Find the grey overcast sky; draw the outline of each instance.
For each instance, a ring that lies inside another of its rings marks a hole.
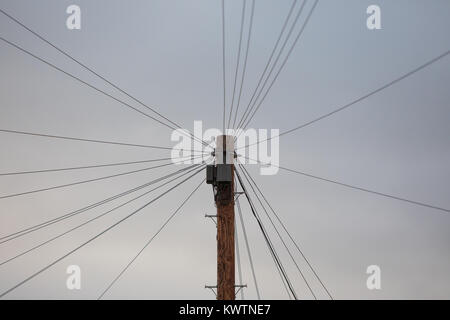
[[[75,0],[0,0],[0,7],[67,52],[190,131],[195,120],[202,120],[205,128],[222,127],[222,55],[221,2],[217,0],[85,1]],[[409,204],[281,171],[275,176],[260,176],[257,166],[248,166],[250,171],[335,299],[450,299],[450,213]],[[284,166],[353,185],[450,209],[450,60],[449,56],[338,114],[280,138],[280,163]],[[379,87],[450,49],[450,0],[321,0],[280,76],[252,122],[250,127],[287,130],[331,111]],[[171,130],[129,109],[0,41],[0,129],[16,130],[133,143],[171,146]],[[216,284],[216,226],[203,215],[215,211],[210,185],[205,184],[103,298],[115,299],[215,299],[204,286]],[[96,299],[203,177],[203,173],[4,297],[15,299]],[[171,156],[169,151],[78,142],[0,133],[0,173],[141,160]],[[91,183],[0,200],[0,237],[96,202],[178,169],[173,166]],[[0,289],[2,293],[150,200],[148,195],[53,242],[0,267]],[[246,105],[272,49],[292,1],[256,0],[254,22],[242,99]],[[0,196],[149,167],[149,163],[126,166],[0,177]],[[131,104],[137,104],[87,72],[0,13],[0,35]],[[241,203],[262,298],[284,299],[288,298],[246,202]],[[31,234],[0,245],[0,261],[4,261],[125,201],[120,199]],[[225,0],[227,101],[230,102],[238,45],[242,1]],[[300,299],[313,298],[278,240],[274,241]],[[241,233],[239,237],[246,298],[257,298]],[[73,3],[81,7],[81,30],[66,29],[66,8]],[[366,289],[366,267],[377,264],[381,269],[381,290]],[[368,30],[366,8],[372,4],[380,5],[382,30]],[[66,289],[67,266],[80,265],[82,290]],[[297,252],[296,259],[320,299],[328,298]]]

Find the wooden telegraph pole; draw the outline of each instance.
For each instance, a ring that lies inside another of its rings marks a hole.
[[[217,300],[235,300],[235,238],[234,240],[235,231],[234,220],[235,222],[234,203],[234,136],[221,135],[216,138],[216,147],[215,154],[216,158],[215,165],[207,166],[207,183],[212,184],[214,188],[215,202],[217,209]]]

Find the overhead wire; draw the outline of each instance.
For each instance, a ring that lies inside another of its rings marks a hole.
[[[127,92],[97,72],[68,53],[45,38],[40,34],[33,30],[22,22],[8,13],[2,9],[0,9],[1,13],[41,40],[49,45],[68,58],[92,74],[101,79],[110,85],[117,90],[133,100],[142,106],[156,114],[176,127],[181,129],[180,125],[172,121],[153,108],[143,102]],[[193,134],[189,133],[191,137],[199,141],[205,145],[205,142],[199,138],[195,137]],[[154,120],[166,126],[168,126],[157,119],[149,116]]]
[[[236,67],[235,72],[233,89],[232,96],[232,100],[230,109],[230,113],[227,126],[228,128],[230,127],[230,123],[232,116],[234,104],[236,87],[237,81],[238,72],[240,64],[241,50],[243,34],[246,6],[246,0],[243,0],[241,19],[240,33],[239,40],[237,58]]]
[[[285,32],[289,21],[293,13],[298,0],[294,0],[292,3],[277,39],[269,58],[261,75],[258,81],[257,85],[243,114],[241,119],[238,124],[238,128],[246,120],[248,112],[251,112],[253,106],[252,102],[257,101],[277,63],[289,39],[300,17],[304,7],[306,3],[306,0],[304,0],[294,19],[294,21],[291,25],[291,27],[279,52],[265,81],[261,88],[260,87],[263,80],[268,70],[276,51]],[[257,90],[262,89],[259,91]]]
[[[263,164],[266,165],[273,166],[286,171],[302,175],[311,178],[327,182],[346,187],[352,189],[361,191],[396,200],[428,208],[448,213],[450,213],[450,209],[448,209],[425,203],[396,196],[368,189],[333,180],[321,177],[304,172],[287,168],[285,167],[272,164]],[[252,159],[250,160],[260,163],[262,162]]]
[[[243,284],[242,269],[240,252],[239,243],[239,238],[236,220],[235,218],[235,241],[236,261],[238,272],[238,277],[240,286],[241,285]],[[241,296],[241,300],[244,300],[244,290],[240,290]]]
[[[277,72],[271,82],[265,93],[257,105],[252,114],[248,119],[243,126],[245,130],[261,106],[277,79],[283,69],[289,58],[305,29],[317,5],[319,0],[315,0],[310,11],[307,16],[301,28],[289,50],[286,56]]]
[[[163,161],[173,159],[170,157],[165,157],[167,158],[151,159],[137,161],[121,162],[115,163],[99,164],[82,166],[72,167],[59,168],[47,169],[34,170],[22,171],[16,171],[0,173],[0,176],[6,176],[23,175],[28,174],[45,173],[54,172],[69,171],[87,169],[99,168],[117,166],[127,165],[138,164]]]
[[[286,282],[290,292],[296,301],[297,300],[297,296],[290,280],[285,270],[283,265],[280,260],[263,224],[252,201],[248,192],[243,183],[238,170],[236,170],[237,177],[240,184],[243,190],[249,204],[252,212],[255,218],[267,245],[268,245],[269,251],[274,258],[275,264],[281,273],[282,277],[280,278]]]
[[[189,200],[193,195],[204,183],[206,179],[203,179],[200,183],[188,196],[178,207],[168,218],[157,231],[145,244],[141,249],[128,263],[113,280],[101,294],[98,298],[98,300],[102,299],[103,297],[120,278],[138,258],[143,252],[152,242],[168,224],[182,208]]]
[[[221,1],[222,17],[222,65],[223,85],[223,134],[225,134],[226,103],[226,84],[225,63],[225,5],[224,0]]]
[[[101,232],[96,235],[88,240],[65,254],[44,267],[29,276],[0,294],[0,298],[1,298],[15,290],[34,278],[56,264],[101,236],[136,214],[140,212],[140,211],[156,201],[181,185],[203,170],[202,168],[196,172],[183,180],[176,185],[170,188],[163,193],[126,216],[108,227]]]
[[[233,122],[232,128],[235,128],[235,126],[239,109],[242,95],[243,86],[245,79],[247,63],[252,33],[254,16],[255,7],[256,1],[252,0],[252,3],[250,17],[247,40],[245,56],[244,61],[243,68],[241,76],[239,93],[238,96],[237,105],[235,110],[235,114]]]
[[[97,220],[122,207],[137,200],[162,187],[196,170],[196,166],[194,168],[177,177],[158,186],[146,192],[123,203],[109,210],[86,221],[74,227],[73,227],[66,231],[61,233],[26,250],[12,257],[0,262],[0,266],[8,263],[37,249],[78,229],[92,222]]]
[[[89,139],[73,137],[56,135],[38,133],[22,131],[5,129],[0,129],[0,132],[24,135],[34,136],[59,139],[76,141],[81,142],[89,142],[94,143],[116,145],[127,146],[145,148],[157,149],[166,150],[189,151],[194,152],[198,152],[206,154],[207,152],[200,150],[185,149],[179,148],[174,148],[167,146],[168,147],[162,146],[149,145],[139,144],[135,144],[120,142],[109,141],[93,139]]]
[[[239,165],[239,166],[243,173],[245,179],[246,179],[252,190],[257,199],[275,231],[282,243],[288,253],[288,254],[296,267],[301,277],[305,283],[311,294],[316,301],[317,297],[312,288],[310,284],[306,278],[303,272],[300,268],[297,262],[291,252],[291,251],[285,242],[278,229],[269,215],[263,203],[259,197],[252,183],[248,177],[249,174],[245,167],[241,165]]]
[[[239,199],[236,199],[236,203],[240,220],[245,243],[249,260],[250,267],[252,274],[254,284],[257,297],[258,300],[261,300],[261,297],[259,289],[255,271],[253,260],[250,248],[247,234],[241,209],[240,202],[239,204]]]
[[[30,227],[25,228],[7,235],[0,237],[0,244],[4,243],[33,232],[67,219],[71,217],[75,216],[102,205],[122,197],[156,183],[164,180],[178,174],[190,169],[199,165],[195,164],[195,165],[180,169],[174,172],[170,173],[134,188],[128,190],[102,200],[79,209],[70,212]]]
[[[236,217],[234,217],[234,226],[235,224],[234,232],[235,242],[236,262],[238,273],[239,285],[243,285],[242,268],[240,251],[239,242],[239,237],[238,233],[239,233]],[[241,300],[244,300],[245,297],[243,288],[240,288],[243,290],[239,290],[241,294]],[[234,189],[236,195],[237,186],[238,185],[234,184]]]
[[[23,192],[16,193],[0,196],[0,200],[14,197],[27,195],[41,192],[54,190],[84,184],[118,177],[137,173],[154,169],[163,167],[173,165],[172,161],[170,163],[149,167],[130,171],[124,172],[117,174],[109,175],[91,179],[79,181],[71,183],[65,184],[49,187],[31,190]]]
[[[447,51],[439,55],[419,66],[397,78],[358,98],[332,111],[314,119],[291,129],[284,131],[279,134],[247,145],[240,147],[236,148],[236,150],[247,148],[253,145],[257,145],[263,142],[271,140],[291,133],[309,126],[317,122],[327,118],[347,109],[356,104],[388,88],[404,79],[409,77],[421,70],[444,58],[449,54],[450,54],[450,50]]]
[[[329,290],[325,285],[321,278],[319,276],[315,269],[306,257],[302,250],[301,251],[300,247],[286,227],[285,225],[279,216],[275,211],[265,196],[256,182],[249,173],[247,169],[243,167],[244,171],[246,171],[248,176],[251,180],[258,191],[270,209],[282,227],[290,239],[309,267],[331,300],[334,300]]]

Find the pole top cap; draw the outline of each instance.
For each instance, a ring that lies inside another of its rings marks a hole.
[[[220,135],[216,137],[216,147],[215,152],[216,160],[216,164],[233,164],[234,159],[235,149],[234,141],[235,137],[231,135]]]

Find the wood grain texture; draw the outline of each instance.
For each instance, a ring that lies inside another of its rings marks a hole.
[[[217,208],[217,300],[235,300],[235,254],[234,223],[235,219],[234,204],[234,165],[232,165],[232,180],[231,184],[218,187],[218,195],[216,204]]]

